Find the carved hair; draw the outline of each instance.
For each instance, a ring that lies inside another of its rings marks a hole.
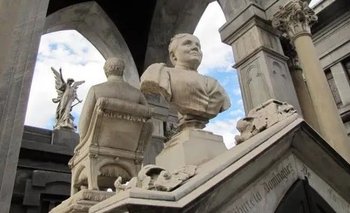
[[[104,66],[104,70],[107,77],[111,75],[122,76],[123,76],[123,72],[125,67],[125,64],[123,60],[119,58],[115,57],[112,57],[107,59]]]
[[[177,34],[171,38],[170,43],[168,49],[170,57],[171,64],[172,63],[175,67],[176,62],[172,56],[171,58],[172,53],[173,55],[174,53],[177,48],[179,44],[179,40],[184,37],[189,36],[194,36],[194,35],[187,33],[179,33],[181,34]]]

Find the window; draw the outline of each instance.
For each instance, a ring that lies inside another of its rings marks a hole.
[[[342,61],[343,66],[348,78],[349,79],[347,79],[350,84],[350,80],[349,82],[350,78],[350,55],[349,57]]]
[[[335,84],[335,82],[332,74],[330,70],[331,69],[327,69],[325,72],[326,77],[330,88],[334,98],[336,104],[339,109],[342,105],[342,102],[337,88]]]

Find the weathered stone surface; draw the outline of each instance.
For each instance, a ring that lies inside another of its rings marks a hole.
[[[71,175],[66,173],[38,170],[34,170],[32,174],[32,180],[27,180],[23,200],[23,205],[29,207],[28,209],[40,210],[41,201],[43,194],[51,196],[57,195],[61,196],[65,196],[69,195],[70,191],[70,181]]]
[[[274,212],[289,189],[298,181],[309,179],[308,187],[312,187],[315,192],[322,197],[335,212],[349,213],[350,193],[347,189],[350,185],[348,181],[350,177],[350,166],[313,130],[301,119],[291,116],[253,138],[198,167],[197,174],[172,192],[160,192],[135,188],[128,189],[119,193],[90,208],[90,213],[117,212],[127,211],[132,212],[214,212],[235,212],[239,213],[258,212]]]
[[[33,212],[47,212],[64,200],[70,196],[71,176],[68,164],[69,159],[72,157],[74,148],[73,146],[72,140],[64,140],[58,143],[56,138],[55,143],[52,143],[53,131],[34,127],[25,126],[17,168],[15,183],[11,204],[10,212],[16,213]],[[78,141],[79,140],[76,140],[75,146]]]
[[[170,172],[161,167],[154,165],[146,165],[139,172],[137,177],[133,177],[127,184],[122,184],[122,179],[120,176],[115,182],[116,193],[130,189],[135,188],[140,188],[148,190],[159,191],[172,191],[181,185],[187,180],[195,175],[197,167],[191,165],[187,165],[172,172]]]
[[[69,129],[62,128],[60,129],[56,129],[52,131],[52,137],[51,144],[66,146],[72,150],[75,148],[79,141],[79,134],[74,132],[73,131]]]
[[[250,2],[239,3],[235,1],[235,4],[231,1],[229,4],[243,6],[237,10],[231,8],[232,12],[237,14],[220,29],[222,41],[232,46],[235,63],[234,68],[237,68],[244,107],[247,112],[270,99],[275,99],[287,102],[291,104],[296,108],[298,112],[301,112],[287,64],[288,58],[284,55],[280,40],[277,33],[266,19],[266,14],[257,4]],[[269,6],[279,4],[282,0],[278,1],[269,1]],[[259,4],[265,4],[265,2],[259,1]],[[231,10],[227,8],[224,10]]]
[[[349,117],[350,111],[349,98],[349,86],[348,77],[346,70],[346,62],[350,59],[348,58],[350,47],[350,39],[348,35],[350,34],[350,19],[349,6],[346,1],[321,1],[314,9],[320,21],[311,27],[312,34],[312,39],[316,49],[317,55],[320,60],[321,66],[324,71],[329,71],[330,68],[334,83],[334,87],[331,89],[334,97],[338,93],[342,103],[338,108],[338,111],[346,128],[348,136],[350,135]]]
[[[329,88],[327,80],[324,74],[319,60],[317,56],[316,50],[311,38],[311,26],[317,19],[317,18],[314,12],[305,1],[297,0],[293,0],[288,3],[277,11],[273,18],[273,26],[285,33],[294,45],[302,68],[303,69],[305,78],[319,126],[319,130],[322,135],[335,150],[342,155],[343,158],[350,162],[350,144],[344,126],[340,117],[331,92]]]
[[[75,81],[71,78],[68,78],[66,83],[63,77],[61,67],[58,71],[51,67],[55,77],[55,88],[57,93],[57,97],[52,99],[53,103],[58,103],[56,111],[56,123],[54,127],[55,129],[59,129],[64,128],[69,129],[73,131],[75,130],[74,119],[70,112],[74,106],[82,102],[77,96],[77,92],[78,86],[84,83],[86,81]],[[73,104],[75,100],[77,103]]]
[[[64,201],[58,206],[51,210],[50,213],[88,213],[90,207],[114,195],[114,193],[112,192],[99,191],[95,190],[91,190],[83,189],[77,193],[72,196],[68,199]]]
[[[189,164],[197,165],[217,155],[226,149],[222,141],[209,133],[202,132],[197,134],[197,129],[202,129],[209,120],[230,107],[230,101],[228,96],[223,88],[216,80],[204,75],[198,74],[197,69],[201,62],[202,58],[202,54],[198,38],[190,34],[177,34],[171,40],[169,47],[169,55],[174,68],[167,67],[165,64],[160,63],[150,65],[141,77],[141,90],[147,94],[160,94],[168,101],[173,104],[178,112],[179,124],[177,128],[178,135],[173,137],[165,148],[156,159],[156,164],[162,166],[170,171]],[[194,148],[202,150],[199,155],[191,156],[190,150]],[[210,137],[205,140],[205,136]],[[200,142],[203,138],[204,142]]]
[[[30,90],[37,52],[49,2],[48,0],[36,0],[30,1],[16,0],[9,2],[5,0],[0,0],[0,21],[1,25],[0,36],[0,45],[2,50],[0,54],[0,129],[0,212],[9,212],[17,165],[24,124],[26,108]]]
[[[277,101],[272,99],[262,104],[262,105],[251,110],[245,118],[239,120],[236,127],[240,134],[235,136],[236,144],[239,144],[259,133],[267,129],[290,116],[296,115],[296,110],[290,105],[284,102]]]
[[[294,0],[289,2],[284,6],[279,8],[279,9],[274,15],[272,19],[272,26],[280,30],[284,33],[283,35],[294,42],[294,39],[304,34],[311,34],[311,28],[310,30],[311,25],[317,21],[317,17],[312,9],[308,6],[308,2],[298,0]]]
[[[104,83],[96,85],[90,88],[83,107],[79,124],[80,141],[75,149],[75,153],[69,164],[72,170],[72,184],[71,195],[77,193],[80,189],[87,188],[91,190],[95,190],[113,188],[114,179],[120,176],[124,179],[127,180],[136,175],[141,167],[144,150],[151,136],[152,132],[151,110],[147,103],[145,98],[141,92],[127,83],[122,79],[125,64],[120,58],[108,58],[104,66],[104,70],[108,80]]]
[[[214,79],[208,76],[202,75],[196,71],[201,62],[202,58],[202,54],[198,38],[190,34],[177,34],[172,39],[169,45],[169,55],[174,68],[165,67],[165,64],[153,64],[149,66],[141,77],[141,89],[145,94],[150,93],[161,94],[170,102],[174,105],[179,113],[179,128],[184,129],[185,127],[200,128],[204,128],[207,122],[219,113],[230,107],[230,101],[223,87]]]
[[[199,165],[221,154],[227,150],[223,141],[222,136],[216,135],[211,132],[206,131],[198,129],[185,129],[175,135],[166,143],[164,148],[160,154],[156,158],[156,165],[160,166],[166,169],[166,170],[173,171],[182,167],[186,165]]]

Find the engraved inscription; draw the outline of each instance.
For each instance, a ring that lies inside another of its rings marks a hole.
[[[288,176],[291,174],[292,170],[292,165],[289,163],[287,166],[282,168],[278,173],[273,175],[273,177],[269,180],[265,182],[263,182],[264,190],[265,188],[266,193],[270,192],[272,190],[278,185],[285,179],[288,179]]]
[[[270,195],[274,193],[279,193],[282,185],[293,182],[293,174],[295,174],[295,171],[293,167],[291,162],[287,162],[289,163],[282,164],[283,166],[276,170],[275,170],[268,175],[256,185],[251,189],[255,189],[248,194],[243,195],[240,199],[236,200],[234,204],[230,210],[234,213],[246,213],[253,212],[263,204]]]
[[[252,193],[246,201],[241,204],[234,207],[233,211],[235,212],[233,213],[246,213],[250,212],[250,210],[254,208],[262,199],[262,197],[259,191]]]

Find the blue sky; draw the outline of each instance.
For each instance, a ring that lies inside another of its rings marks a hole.
[[[27,111],[25,123],[27,125],[48,129],[52,129],[55,122],[55,113],[57,105],[50,100],[57,96],[55,88],[55,81],[54,76],[50,68],[51,66],[57,69],[62,68],[64,79],[71,78],[77,81],[82,80],[87,81],[78,88],[78,97],[84,100],[88,90],[92,85],[106,81],[103,70],[103,65],[105,60],[92,44],[76,31],[68,30],[70,31],[62,31],[46,34],[42,36],[38,53]],[[230,97],[231,101],[231,108],[210,121],[205,130],[211,131],[224,137],[224,142],[229,149],[234,145],[234,136],[238,133],[235,127],[238,120],[244,116],[243,105],[236,72],[232,67],[234,63],[232,50],[230,46],[222,43],[220,37],[218,30],[225,22],[224,16],[218,4],[215,2],[209,5],[198,24],[194,34],[200,39],[203,53],[203,60],[199,68],[199,72],[217,79],[225,89]],[[74,123],[77,125],[82,104],[79,104],[73,108],[72,114],[75,118]],[[314,1],[310,4],[314,4],[319,0]]]

